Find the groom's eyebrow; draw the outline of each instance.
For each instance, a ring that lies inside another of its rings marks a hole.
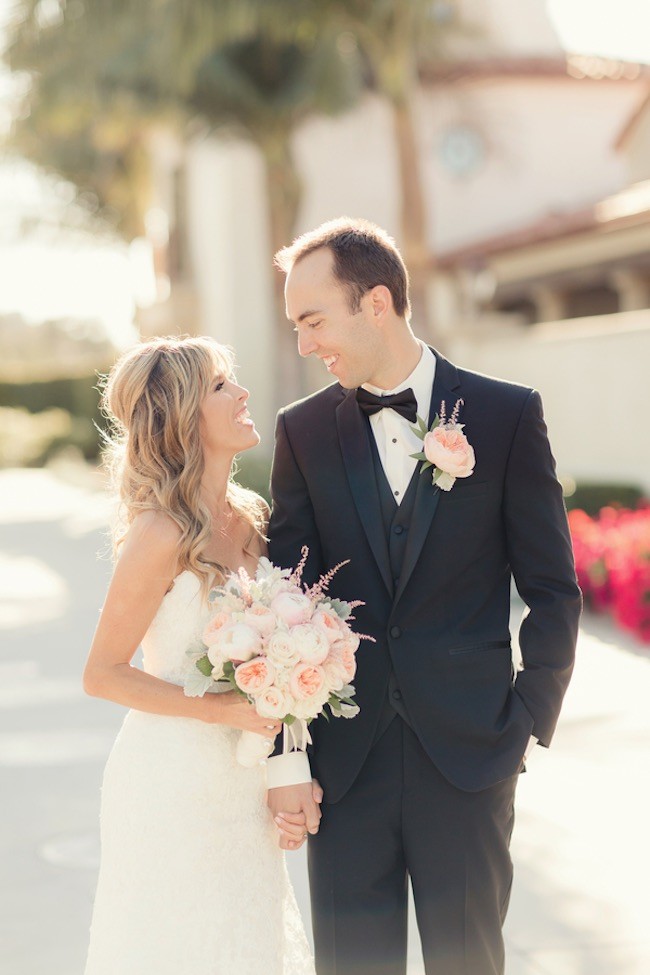
[[[298,316],[297,322],[289,318],[289,320],[293,325],[303,322],[307,318],[316,315],[323,314],[323,312],[319,310],[307,310]]]

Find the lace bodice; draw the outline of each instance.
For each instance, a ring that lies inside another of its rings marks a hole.
[[[211,613],[210,606],[202,595],[200,579],[192,572],[186,569],[176,577],[172,587],[164,597],[160,606],[142,641],[144,671],[179,686],[194,666],[193,660],[185,651],[200,645],[202,632]]]

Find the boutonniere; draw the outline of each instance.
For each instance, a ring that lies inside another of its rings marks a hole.
[[[465,402],[458,398],[451,416],[447,421],[445,401],[441,402],[440,415],[436,414],[430,429],[421,417],[417,415],[417,426],[411,427],[416,436],[423,441],[423,451],[409,456],[424,461],[421,472],[433,467],[432,483],[445,491],[450,491],[456,479],[469,477],[474,472],[475,460],[474,451],[463,431],[463,424],[458,423],[459,409]]]

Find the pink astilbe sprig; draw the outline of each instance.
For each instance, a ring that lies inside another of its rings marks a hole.
[[[460,397],[456,402],[449,423],[451,425],[455,425],[458,421],[460,409],[464,404],[464,400]],[[444,407],[444,401],[443,403],[443,409]]]
[[[308,558],[309,552],[308,546],[303,546],[301,549],[301,558],[295,569],[290,577],[290,581],[300,588],[301,585],[302,575]]]
[[[322,576],[315,585],[308,589],[305,589],[305,595],[315,602],[322,598],[326,592],[333,578],[339,570],[351,561],[347,559],[334,566],[329,572]]]
[[[240,582],[241,588],[241,594],[244,601],[247,606],[251,606],[254,601],[250,591],[250,585],[252,580],[248,573],[244,567],[240,567],[237,572],[237,576]]]

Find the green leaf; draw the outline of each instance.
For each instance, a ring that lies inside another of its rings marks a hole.
[[[206,677],[211,677],[213,666],[209,659],[207,654],[196,661],[196,668]]]
[[[341,710],[341,716],[345,718],[352,718],[359,714],[360,710],[359,706],[355,704],[349,705],[343,703]]]
[[[296,719],[293,715],[289,714],[287,714],[282,720],[283,722],[289,726],[295,723]]]
[[[432,462],[426,461],[422,466],[420,474],[426,470],[430,467],[434,467],[433,466]]]
[[[235,667],[232,661],[229,660],[224,663],[223,671],[225,679],[226,678],[229,680],[234,680],[235,672]]]
[[[351,611],[349,604],[342,600],[334,598],[327,601],[328,604],[331,608],[341,619],[346,620],[350,617]]]
[[[433,422],[431,427],[431,431],[432,431],[437,428],[440,424],[441,423],[440,416],[436,414]]]
[[[426,460],[426,455],[422,452],[421,452],[409,455],[412,458],[418,460]]]
[[[214,683],[210,677],[197,673],[196,675],[192,674],[187,677],[184,682],[184,694],[189,697],[202,697],[211,687]]]

